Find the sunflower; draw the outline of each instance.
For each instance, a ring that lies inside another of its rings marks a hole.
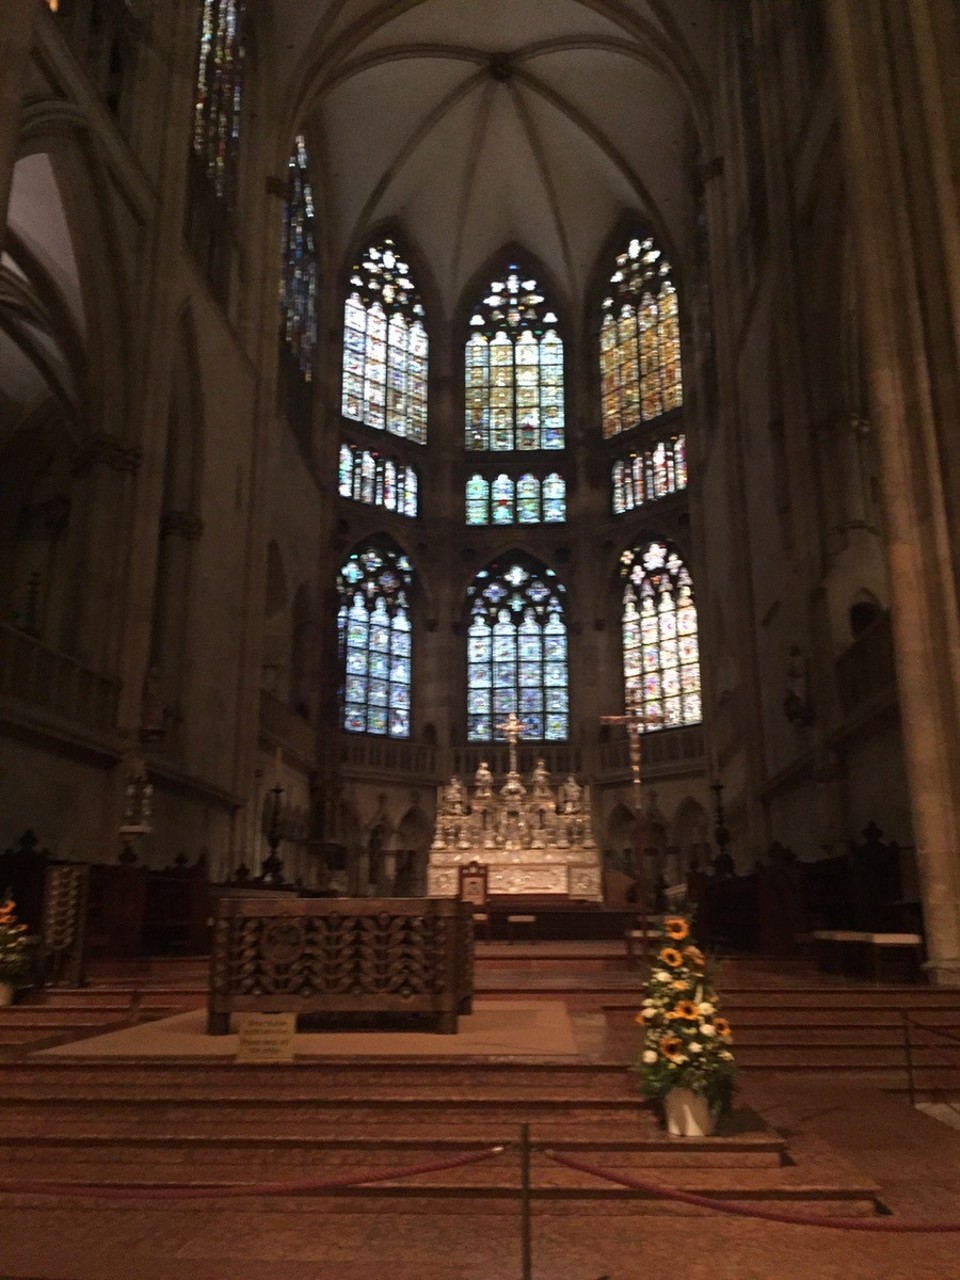
[[[671,1061],[677,1061],[681,1059],[682,1055],[682,1041],[677,1037],[672,1035],[668,1035],[661,1038],[658,1046],[661,1053],[664,1057]]]
[[[672,968],[678,968],[682,966],[683,960],[681,953],[674,948],[670,947],[665,947],[659,953],[659,958],[662,963]]]
[[[684,991],[688,990],[689,984],[686,979],[681,978],[673,980],[670,984],[671,989],[678,991]]]
[[[697,1005],[693,1002],[689,1000],[684,1000],[679,1002],[675,1007],[670,1016],[675,1019],[691,1022],[697,1022],[699,1019],[699,1013]]]
[[[705,963],[705,958],[702,952],[695,946],[691,945],[686,947],[683,954],[688,960],[692,964],[701,968]]]
[[[731,1029],[729,1024],[725,1018],[720,1017],[716,1017],[713,1024],[718,1035],[728,1041],[731,1037]]]
[[[680,917],[668,917],[664,919],[663,926],[664,933],[669,936],[670,940],[674,942],[679,942],[685,939],[689,936],[689,927],[686,921]]]

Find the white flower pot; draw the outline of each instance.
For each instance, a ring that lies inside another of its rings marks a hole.
[[[0,1006],[8,1006],[12,1004],[15,989],[12,983],[0,981]]]
[[[716,1110],[712,1110],[704,1096],[686,1088],[673,1088],[664,1096],[664,1107],[667,1131],[671,1134],[688,1137],[699,1137],[708,1136],[714,1133],[718,1116]]]

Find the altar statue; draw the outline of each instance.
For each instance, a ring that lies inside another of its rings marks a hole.
[[[549,782],[549,775],[543,758],[538,758],[530,781],[532,796],[538,800],[551,798],[551,794]]]
[[[559,789],[560,811],[566,814],[580,813],[582,807],[582,790],[571,773]]]
[[[462,814],[464,810],[464,792],[463,785],[457,776],[452,776],[444,790],[443,797],[445,811],[450,814]]]
[[[478,799],[488,799],[492,794],[493,777],[487,762],[483,759],[476,770],[474,789],[474,797]]]

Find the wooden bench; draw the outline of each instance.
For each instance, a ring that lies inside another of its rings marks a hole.
[[[459,1013],[471,1013],[473,986],[473,926],[471,905],[454,899],[302,899],[280,894],[272,898],[227,897],[217,902],[212,945],[208,1011],[208,1034],[227,1034],[231,1013],[252,1012],[310,1014],[417,1014],[428,1020],[443,1034],[456,1033]]]
[[[911,976],[915,980],[919,978],[923,944],[922,935],[914,933],[892,933],[850,930],[814,930],[811,936],[817,949],[819,967],[826,971],[849,973],[852,967],[849,962],[851,955],[866,953],[868,974],[875,980],[879,980],[881,969],[881,958],[895,949],[907,953]]]

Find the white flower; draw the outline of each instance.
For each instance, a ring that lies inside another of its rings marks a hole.
[[[647,1049],[642,1056],[643,1062],[648,1065],[651,1065],[657,1062],[658,1058],[657,1052],[651,1049]]]
[[[666,971],[660,970],[653,973],[653,979],[659,982],[667,982],[672,980],[672,975]]]
[[[709,1002],[704,1002],[699,1005],[699,1011],[702,1016],[711,1016],[715,1011],[714,1006]]]
[[[688,1047],[691,1053],[698,1053],[702,1051],[703,1046],[697,1042],[691,1042]]]
[[[722,1060],[729,1061],[733,1061],[733,1054],[726,1050],[722,1050],[719,1055]]]
[[[704,1036],[711,1037],[716,1035],[716,1031],[714,1025],[707,1023],[701,1024],[700,1031]]]
[[[651,997],[646,997],[642,1002],[642,1007],[655,1006],[657,1002]]]

